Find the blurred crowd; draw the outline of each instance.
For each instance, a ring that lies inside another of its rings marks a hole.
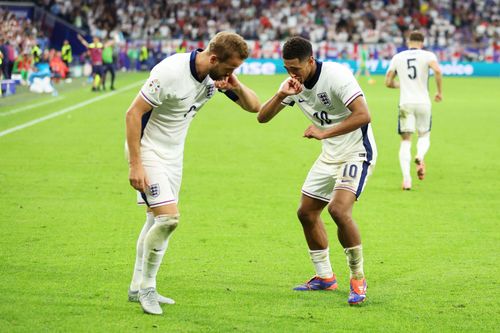
[[[298,1],[294,0],[205,0],[201,1],[159,0],[37,0],[38,4],[55,15],[102,40],[114,40],[113,61],[117,69],[128,70],[148,69],[164,57],[176,52],[184,52],[206,47],[208,40],[217,32],[223,30],[236,31],[248,40],[251,58],[280,58],[282,40],[291,35],[301,35],[311,40],[319,58],[344,59],[357,59],[359,45],[367,45],[371,59],[389,59],[405,44],[405,37],[410,30],[418,29],[426,34],[426,47],[437,53],[440,61],[500,61],[500,0],[451,0],[429,1],[407,0],[373,0],[369,1],[337,0]],[[18,18],[13,13],[0,9],[0,75],[8,79],[13,74],[20,74],[26,82],[30,72],[37,72],[37,62],[48,62],[53,76],[67,77],[70,65],[83,65],[90,62],[88,52],[76,56],[74,60],[63,54],[71,53],[71,44],[67,50],[48,49],[49,42],[39,27],[28,19]]]
[[[324,41],[331,43],[358,43],[403,45],[406,31],[419,29],[427,34],[427,47],[438,49],[452,49],[448,53],[459,57],[463,54],[465,58],[484,57],[484,53],[491,53],[497,48],[500,34],[500,0],[441,0],[429,1],[407,0],[373,0],[369,1],[335,0],[298,1],[294,0],[208,0],[202,1],[154,0],[41,0],[38,2],[51,12],[80,27],[88,28],[91,34],[103,38],[112,33],[123,35],[125,39],[138,39],[147,40],[170,39],[191,41],[208,40],[219,30],[232,30],[255,42],[263,49],[273,49],[267,44],[277,40],[282,40],[291,35],[301,35],[317,43]]]
[[[21,84],[30,85],[31,91],[44,92],[53,92],[50,82],[54,82],[66,78],[69,72],[69,65],[63,61],[61,51],[57,51],[48,47],[49,42],[42,32],[30,19],[17,17],[14,13],[4,10],[0,7],[0,79],[7,79],[16,78]],[[5,86],[2,85],[2,89],[0,95],[3,95]],[[44,86],[43,82],[49,83]]]

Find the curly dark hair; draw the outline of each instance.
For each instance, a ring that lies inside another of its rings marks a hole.
[[[289,60],[297,58],[302,62],[312,56],[313,54],[312,46],[310,42],[302,37],[298,36],[293,36],[286,41],[283,47],[283,58]]]

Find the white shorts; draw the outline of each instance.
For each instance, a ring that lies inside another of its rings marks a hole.
[[[405,105],[400,105],[399,109],[398,134],[407,133],[414,133],[417,129],[418,133],[425,133],[430,132],[431,128],[431,106],[424,104],[403,104]]]
[[[137,204],[146,204],[151,208],[178,202],[178,197],[180,189],[182,176],[182,162],[180,163],[165,162],[152,154],[142,154],[142,161],[149,183],[149,188],[145,193],[137,192]]]
[[[311,168],[303,185],[302,192],[306,196],[327,202],[331,202],[333,191],[338,190],[346,190],[355,194],[358,199],[365,187],[369,175],[372,173],[373,165],[365,161],[359,161],[336,163],[327,163],[318,158]]]

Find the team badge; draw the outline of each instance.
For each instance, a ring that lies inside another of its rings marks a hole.
[[[211,98],[214,94],[215,90],[215,86],[212,84],[208,85],[207,86],[207,93],[206,97],[209,98]]]
[[[322,92],[322,93],[317,94],[318,97],[322,103],[326,106],[331,106],[331,102],[326,92]]]
[[[158,79],[154,79],[149,83],[148,88],[148,90],[150,94],[155,94],[159,91],[160,87],[160,83]]]
[[[158,197],[160,194],[160,188],[159,184],[153,184],[149,186],[149,195],[153,197],[154,198]]]

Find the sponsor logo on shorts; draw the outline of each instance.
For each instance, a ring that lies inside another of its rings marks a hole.
[[[149,186],[149,195],[153,197],[154,198],[158,197],[160,194],[160,188],[159,184],[153,184]]]
[[[359,157],[366,157],[366,153],[359,153]]]

